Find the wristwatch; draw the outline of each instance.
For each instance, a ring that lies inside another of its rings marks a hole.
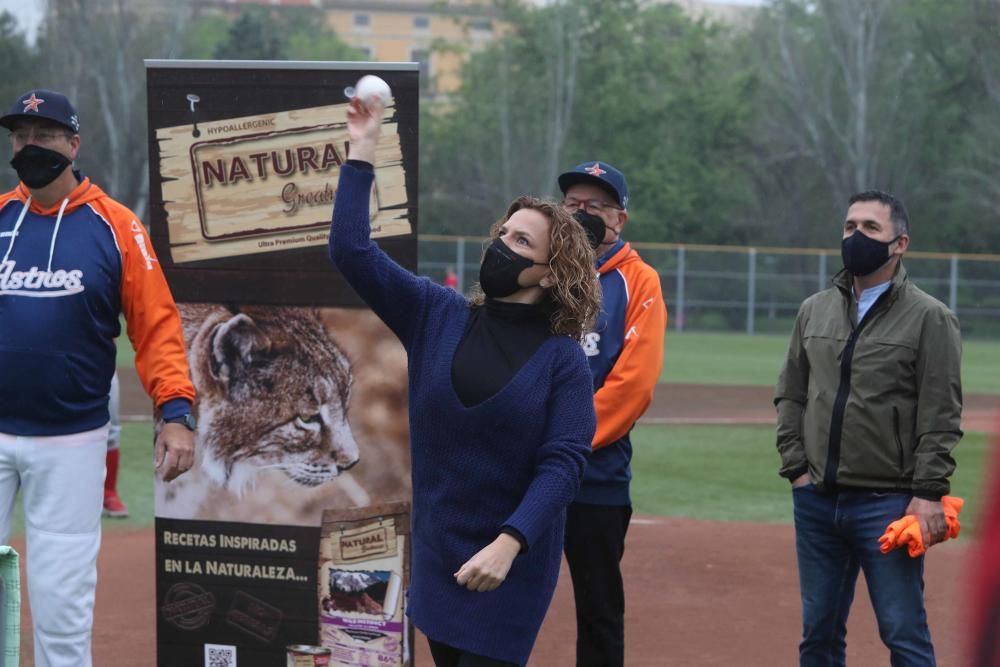
[[[164,420],[165,423],[179,423],[186,427],[190,431],[194,432],[196,429],[196,420],[192,413],[185,413],[183,415],[169,419]]]

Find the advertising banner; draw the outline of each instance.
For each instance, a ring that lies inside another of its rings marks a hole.
[[[338,665],[409,665],[412,659],[403,615],[408,566],[410,495],[405,351],[389,330],[359,299],[328,260],[327,242],[340,165],[347,159],[346,89],[366,73],[381,76],[392,88],[371,196],[372,235],[395,260],[408,269],[416,269],[417,66],[408,64],[291,62],[147,61],[150,174],[151,238],[181,314],[192,377],[196,387],[196,465],[173,483],[156,482],[157,654],[158,665],[268,667],[306,658]]]

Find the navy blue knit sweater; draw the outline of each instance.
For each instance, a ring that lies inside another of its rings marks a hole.
[[[415,626],[432,639],[472,653],[519,664],[526,662],[553,594],[559,572],[566,508],[578,489],[595,428],[591,375],[581,345],[567,336],[551,335],[502,390],[476,406],[465,408],[453,389],[450,364],[467,323],[470,307],[461,294],[414,275],[391,260],[369,237],[368,205],[373,174],[346,163],[341,169],[330,236],[330,257],[355,290],[403,342],[409,359],[409,409],[413,489],[412,540],[412,577],[408,597],[408,613]],[[513,528],[525,538],[528,548],[516,558],[506,580],[493,592],[474,593],[457,584],[454,575],[463,563],[497,538],[503,527]]]

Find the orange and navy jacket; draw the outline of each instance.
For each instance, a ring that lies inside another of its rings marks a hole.
[[[146,390],[166,419],[189,412],[195,394],[188,370],[179,315],[145,230],[132,212],[109,197],[85,177],[65,200],[48,209],[40,207],[23,184],[0,197],[0,433],[40,436],[70,434],[97,428],[109,422],[108,396],[116,358],[115,338],[120,334],[119,314],[125,314],[128,335],[136,351],[136,369]]]
[[[597,428],[582,485],[575,502],[606,505],[630,505],[629,489],[632,451],[629,432],[651,402],[663,361],[663,346],[667,316],[658,273],[641,259],[627,243],[619,241],[596,262],[602,293],[602,307],[594,329],[583,337],[583,348],[588,357],[594,381]]]

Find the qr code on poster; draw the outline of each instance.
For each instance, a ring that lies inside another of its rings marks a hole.
[[[237,653],[236,646],[225,645],[205,644],[205,659],[204,663],[205,667],[237,667]]]

